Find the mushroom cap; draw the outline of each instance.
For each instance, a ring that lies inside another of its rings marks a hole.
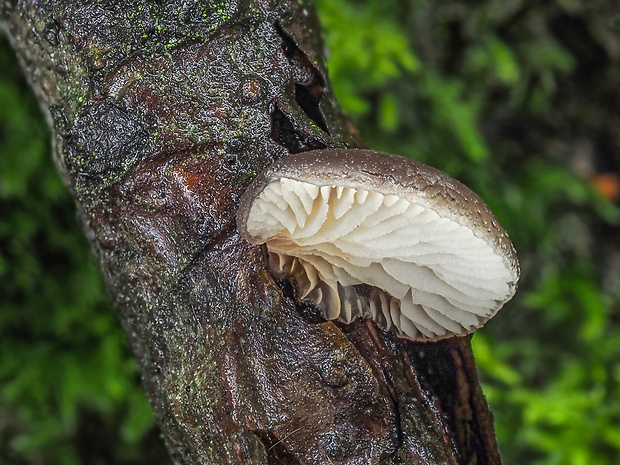
[[[515,293],[519,276],[519,266],[515,250],[506,232],[482,200],[466,186],[437,169],[403,157],[363,149],[326,149],[305,152],[280,159],[271,165],[254,180],[242,197],[237,215],[237,224],[242,237],[253,244],[266,244],[271,271],[277,279],[289,279],[294,283],[297,299],[318,306],[327,319],[338,319],[347,323],[358,317],[372,318],[381,327],[407,339],[418,341],[433,341],[470,333],[491,318]]]

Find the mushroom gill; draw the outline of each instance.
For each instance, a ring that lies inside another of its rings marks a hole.
[[[242,206],[240,231],[252,242],[266,244],[270,268],[276,279],[288,279],[294,283],[297,299],[317,306],[327,319],[339,319],[347,324],[359,317],[372,318],[381,327],[411,340],[431,341],[469,333],[483,324],[515,293],[518,267],[513,256],[506,256],[504,239],[476,230],[469,211],[460,216],[445,205],[446,199],[478,197],[461,184],[442,173],[439,182],[430,180],[431,190],[402,188],[404,182],[383,182],[368,165],[360,177],[344,169],[340,162],[343,152],[370,152],[339,150],[341,157],[334,157],[332,149],[313,152],[326,157],[329,163],[322,163],[317,174],[298,160],[294,162],[294,175],[287,177],[287,167],[278,166],[260,180]],[[299,171],[302,164],[308,171],[307,179],[300,179]],[[430,190],[442,195],[429,195]],[[479,209],[477,200],[472,207]]]

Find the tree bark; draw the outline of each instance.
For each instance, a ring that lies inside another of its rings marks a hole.
[[[234,220],[238,199],[256,174],[274,160],[292,153],[324,147],[356,147],[362,144],[353,127],[340,113],[327,78],[317,20],[308,0],[232,0],[224,2],[151,1],[111,2],[64,0],[3,1],[2,16],[24,69],[53,128],[56,162],[65,182],[75,195],[78,211],[140,368],[144,385],[174,462],[188,464],[500,464],[491,416],[478,382],[469,337],[430,344],[405,343],[364,320],[348,326],[319,320],[312,310],[295,304],[269,274],[262,249],[240,240]]]

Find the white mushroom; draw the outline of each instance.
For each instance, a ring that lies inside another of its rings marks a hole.
[[[266,244],[271,271],[277,279],[288,279],[295,285],[296,299],[318,306],[327,319],[338,319],[348,324],[357,317],[373,318],[379,326],[409,340],[432,341],[470,333],[488,320],[514,295],[520,273],[515,250],[506,232],[481,199],[466,186],[436,169],[405,158],[367,150],[347,149],[327,149],[306,152],[281,159],[262,172],[243,195],[237,217],[238,228],[245,239],[254,244]]]

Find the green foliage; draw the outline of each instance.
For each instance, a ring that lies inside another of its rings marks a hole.
[[[117,418],[113,427],[121,430],[119,451],[111,454],[117,464],[135,458],[136,451],[122,449],[122,444],[136,444],[153,426],[153,416],[137,378],[137,370],[116,317],[105,297],[101,277],[75,219],[75,210],[67,190],[61,183],[52,164],[47,126],[29,89],[19,77],[21,73],[6,42],[2,41],[0,47],[0,152],[0,463],[78,464],[85,460],[77,454],[76,441],[80,428],[88,427],[85,412],[92,412],[102,418]]]
[[[335,43],[339,45],[330,49],[330,62],[329,71],[333,81],[334,89],[344,110],[353,115],[360,115],[369,111],[369,103],[362,94],[379,88],[386,88],[391,79],[400,75],[402,69],[413,72],[418,69],[418,62],[414,54],[408,49],[406,37],[393,28],[389,21],[382,19],[379,9],[372,6],[360,9],[358,5],[341,2],[331,2],[327,0],[318,0],[317,5],[321,13],[321,20],[328,35],[328,43]],[[386,114],[380,123],[388,125],[395,120],[394,105],[388,102],[394,101],[395,95],[387,91],[380,96]]]
[[[329,48],[329,72],[335,93],[371,147],[425,161],[463,180],[484,198],[509,231],[521,258],[523,274],[518,297],[472,339],[486,392],[494,412],[500,445],[507,464],[572,465],[617,463],[620,457],[620,289],[620,216],[617,209],[594,189],[588,178],[600,167],[618,171],[618,115],[620,64],[617,58],[618,37],[605,26],[614,14],[579,7],[580,2],[444,2],[384,0],[316,0]],[[81,431],[94,429],[116,447],[106,455],[114,463],[156,463],[144,455],[153,420],[137,378],[137,370],[113,311],[109,308],[98,273],[76,223],[70,199],[52,167],[46,128],[5,41],[0,47],[0,463],[39,464],[97,463],[97,457],[85,457],[77,452]]]
[[[617,133],[617,109],[604,101],[620,98],[611,78],[620,74],[620,61],[612,59],[620,38],[600,26],[606,13],[573,16],[559,7],[525,6],[516,1],[482,3],[477,6],[458,2],[318,0],[318,6],[330,52],[328,64],[336,93],[371,147],[416,158],[457,176],[482,196],[508,229],[519,253],[523,274],[517,298],[472,339],[486,394],[495,414],[498,438],[507,464],[615,464],[620,458],[620,372],[617,361],[620,356],[620,285],[619,209],[601,196],[588,180],[600,164],[618,172],[620,141],[609,135]],[[584,23],[578,46],[569,41],[562,28],[573,30]],[[368,63],[390,63],[389,72],[368,72]],[[612,146],[616,156],[605,160],[605,146]],[[372,30],[372,44],[359,40]],[[600,78],[594,87],[593,66]]]

